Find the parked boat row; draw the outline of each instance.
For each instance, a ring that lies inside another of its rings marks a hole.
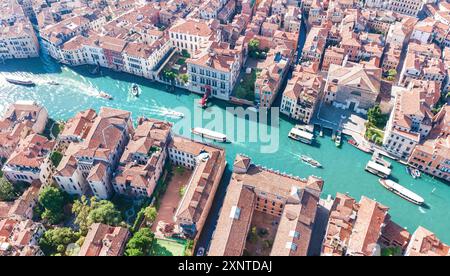
[[[224,143],[229,142],[226,135],[218,132],[213,131],[208,129],[198,127],[191,129],[192,133],[193,133],[202,137],[202,138],[206,138],[211,140]]]
[[[391,180],[387,179],[379,179],[379,183],[384,187],[390,191],[403,198],[415,204],[420,205],[424,204],[424,199],[420,196],[404,187],[397,183]]]
[[[363,144],[358,144],[355,140],[351,139],[347,141],[349,142],[348,143],[353,146],[362,151],[366,153],[371,153],[371,149],[368,147],[361,145]]]

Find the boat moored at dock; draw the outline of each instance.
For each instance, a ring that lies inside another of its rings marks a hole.
[[[295,128],[292,128],[288,135],[290,138],[304,143],[307,144],[312,144],[314,138],[314,134],[301,128],[297,126],[293,127]]]
[[[415,204],[419,205],[423,205],[424,203],[424,199],[420,196],[411,191],[397,183],[391,180],[387,179],[379,179],[379,183],[384,187],[390,191],[403,198]]]
[[[341,147],[342,143],[342,135],[340,131],[339,130],[336,134],[335,143],[336,147]]]
[[[369,161],[366,166],[365,169],[367,171],[382,178],[387,178],[391,173],[391,169],[388,168],[384,166],[373,161]]]
[[[198,127],[191,129],[192,133],[193,133],[202,137],[202,138],[206,138],[215,141],[225,143],[229,142],[226,135],[218,132],[203,128]]]

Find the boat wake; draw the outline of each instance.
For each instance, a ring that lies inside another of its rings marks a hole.
[[[69,89],[74,90],[78,93],[85,94],[86,96],[95,97],[99,97],[101,90],[100,90],[95,87],[89,82],[86,82],[88,83],[77,81],[69,78],[65,78],[60,82],[65,84],[64,85],[64,89],[71,88]]]
[[[420,207],[418,207],[418,211],[419,209],[420,213],[425,214],[427,213],[424,208]]]
[[[158,116],[163,117],[174,119],[180,119],[184,117],[184,114],[173,109],[171,109],[164,107],[152,107],[150,108],[144,107],[140,110],[150,115],[154,115]]]

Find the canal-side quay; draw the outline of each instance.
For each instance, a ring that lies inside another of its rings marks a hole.
[[[261,142],[248,141],[221,145],[225,148],[228,164],[232,164],[236,153],[243,153],[252,157],[253,161],[266,167],[302,177],[313,175],[321,176],[325,181],[323,196],[334,195],[338,192],[347,193],[356,198],[365,195],[390,207],[390,213],[395,221],[404,226],[411,232],[420,224],[434,232],[445,242],[450,242],[450,235],[448,231],[450,227],[450,185],[425,175],[418,179],[413,179],[407,174],[403,165],[393,161],[393,176],[403,185],[424,197],[427,204],[425,207],[419,207],[407,202],[387,191],[378,184],[377,177],[364,171],[364,167],[371,156],[344,142],[342,148],[336,148],[328,133],[323,137],[316,136],[316,142],[311,146],[302,144],[287,138],[288,132],[296,123],[282,117],[276,126],[269,125],[268,130],[279,133],[279,146],[277,151],[271,154],[260,153]],[[182,122],[190,118],[179,120],[167,116],[167,111],[183,108],[192,113],[202,113],[205,118],[214,113],[225,115],[230,104],[220,101],[213,101],[210,107],[204,111],[198,107],[199,96],[179,90],[172,92],[165,91],[165,87],[137,77],[102,69],[103,76],[92,76],[86,67],[72,68],[60,66],[48,58],[9,62],[0,66],[0,110],[4,111],[8,105],[18,100],[33,100],[45,105],[52,118],[59,120],[67,120],[80,110],[91,108],[98,110],[101,106],[108,106],[132,111],[134,117],[145,116],[176,122]],[[231,175],[231,166],[229,165],[219,190],[201,241],[206,242],[214,229],[216,220],[225,194],[227,181]],[[4,80],[4,76],[10,74],[31,79],[37,83],[37,87],[22,87],[11,85]],[[319,161],[325,168],[315,169],[300,162],[299,158],[304,153]],[[142,87],[142,93],[139,100],[129,96],[128,89],[134,81]],[[111,101],[98,98],[99,91],[105,91],[115,98]],[[237,122],[247,126],[253,122],[243,118],[236,118]],[[50,79],[59,82],[60,86],[45,85]],[[211,122],[214,118],[204,120],[205,125]],[[177,133],[185,136],[189,133]]]

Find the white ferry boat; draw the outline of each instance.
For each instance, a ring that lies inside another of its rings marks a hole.
[[[387,179],[379,179],[379,183],[384,187],[390,191],[407,200],[415,204],[420,205],[424,204],[424,199],[420,196],[411,191],[397,183],[391,180]]]
[[[208,129],[198,127],[191,129],[192,133],[193,133],[202,137],[202,138],[206,138],[214,141],[226,143],[227,142],[229,142],[226,135],[218,132],[213,131]]]
[[[30,80],[26,80],[14,78],[6,78],[6,81],[13,84],[20,85],[29,86],[33,86],[37,85],[32,81]]]
[[[388,168],[384,166],[373,161],[369,161],[366,166],[365,169],[367,171],[382,178],[387,178],[391,173],[391,169]]]
[[[301,156],[301,161],[310,165],[315,168],[322,168],[322,165],[317,161],[308,156],[304,155]]]
[[[314,136],[313,134],[297,127],[293,127],[295,128],[292,128],[288,135],[289,138],[308,144],[312,144]]]

